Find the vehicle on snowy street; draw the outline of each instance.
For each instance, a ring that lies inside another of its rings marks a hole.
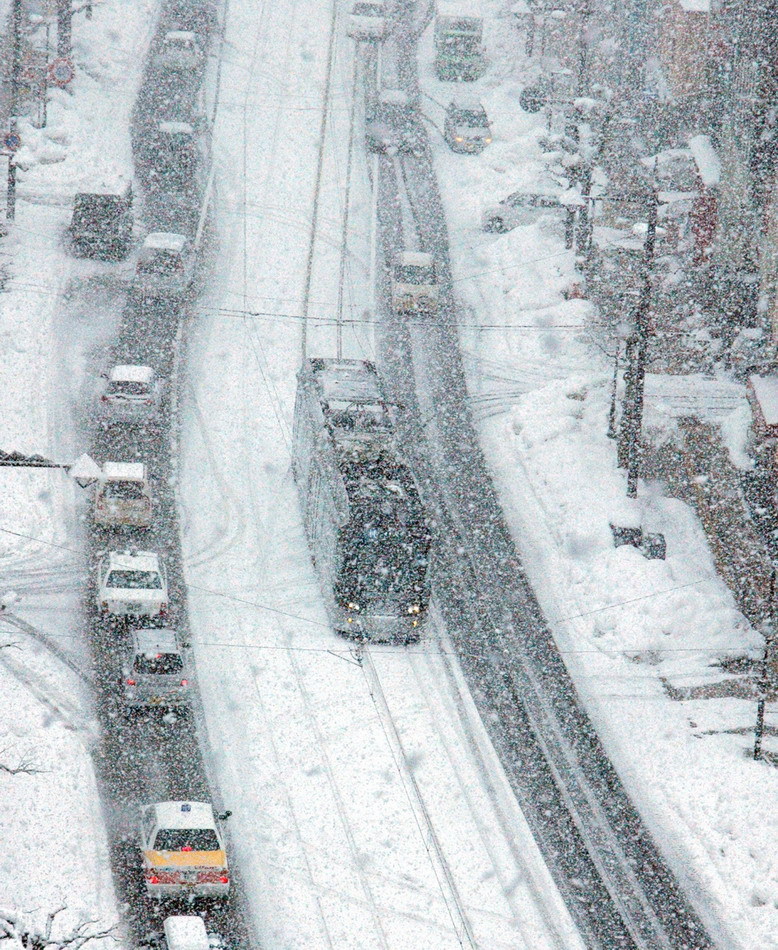
[[[445,1],[438,0],[434,31],[435,57],[434,64],[437,78],[443,81],[472,81],[478,79],[485,71],[486,61],[483,46],[483,21],[482,17],[460,16],[454,8],[447,12]]]
[[[359,40],[381,40],[385,38],[387,30],[387,20],[385,4],[379,0],[357,0],[352,9],[348,19],[347,36]]]
[[[167,119],[159,122],[154,133],[149,153],[150,165],[156,177],[155,186],[167,192],[180,192],[197,195],[203,186],[209,163],[207,125],[193,117],[191,121],[179,121],[175,119]]]
[[[228,811],[217,817],[209,803],[195,802],[167,801],[144,806],[141,815],[141,846],[146,894],[153,898],[168,898],[184,896],[225,898],[228,894],[230,881],[227,857],[219,823],[230,815]]]
[[[194,32],[179,30],[167,32],[164,36],[160,47],[153,59],[153,65],[158,69],[170,70],[190,73],[194,73],[199,67],[203,58],[203,52],[198,37]]]
[[[439,304],[439,290],[435,265],[433,257],[426,253],[406,251],[398,255],[392,271],[391,288],[392,307],[398,313],[436,312]]]
[[[125,706],[131,708],[145,707],[166,708],[189,706],[190,698],[189,676],[183,654],[178,642],[175,631],[167,628],[139,627],[129,630],[129,651],[122,665],[122,698]]]
[[[102,474],[97,484],[93,514],[95,525],[112,528],[125,527],[147,528],[151,526],[153,506],[151,488],[146,465],[140,462],[108,462],[103,463]]]
[[[166,232],[154,232],[147,235],[140,252],[135,274],[134,289],[137,294],[152,296],[182,296],[189,290],[194,278],[195,261],[190,241],[184,235]]]
[[[300,494],[305,528],[332,625],[336,631],[355,639],[408,642],[418,640],[427,612],[430,594],[428,575],[431,539],[425,511],[412,475],[397,446],[395,430],[399,409],[386,401],[374,364],[360,360],[308,359],[299,373],[294,418],[293,470]]]
[[[464,153],[480,153],[492,140],[491,130],[485,109],[477,99],[465,96],[456,96],[447,107],[444,123],[444,138],[452,151]]]
[[[155,552],[134,551],[122,552],[103,552],[98,563],[97,576],[97,595],[100,612],[104,615],[118,617],[157,617],[163,619],[167,616],[169,608],[167,576],[160,558]]]
[[[426,143],[426,135],[421,123],[418,109],[407,94],[398,89],[386,89],[379,93],[378,97],[366,107],[365,124],[365,138],[367,150],[371,152],[392,152],[409,153],[419,155],[423,153]]]
[[[486,209],[482,218],[482,226],[485,231],[497,233],[505,233],[520,225],[531,224],[538,220],[538,210],[542,214],[545,209],[552,209],[559,210],[562,205],[559,195],[549,195],[519,192],[515,192],[504,199],[497,204]]]
[[[211,950],[211,944],[205,923],[200,916],[172,916],[165,919],[163,924],[164,944],[161,945],[161,950]]]
[[[134,221],[132,212],[133,194],[131,183],[121,180],[94,185],[88,190],[75,194],[73,211],[69,230],[72,251],[77,256],[86,256],[106,260],[119,260],[126,257],[132,245],[133,225]]]
[[[155,422],[159,419],[162,401],[163,383],[149,366],[123,364],[115,366],[103,377],[105,381],[99,393],[97,412],[100,423],[106,428],[113,425],[132,426],[140,426]]]

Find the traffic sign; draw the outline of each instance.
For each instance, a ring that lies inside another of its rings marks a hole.
[[[10,131],[4,136],[3,143],[4,147],[11,153],[16,151],[21,147],[22,141],[20,135],[15,131]]]
[[[74,68],[70,60],[66,58],[59,58],[52,61],[48,68],[48,73],[50,81],[55,85],[61,88],[65,87],[74,79]]]

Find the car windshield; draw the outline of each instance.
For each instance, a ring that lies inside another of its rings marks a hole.
[[[161,275],[167,275],[177,273],[183,271],[183,263],[180,254],[167,251],[156,251],[153,256],[139,262],[138,266],[138,270],[142,273]]]
[[[218,838],[214,830],[210,829],[161,829],[157,833],[154,844],[154,850],[161,851],[216,851],[221,850]]]
[[[399,265],[396,269],[396,278],[398,282],[412,284],[431,284],[435,282],[435,274],[434,267],[429,266],[409,265]]]
[[[483,110],[468,110],[462,109],[460,110],[453,110],[452,116],[455,123],[461,125],[473,127],[484,127],[488,124],[486,115]]]
[[[135,656],[134,671],[139,674],[162,675],[180,673],[183,669],[183,659],[178,653],[142,653]]]
[[[106,587],[117,589],[152,589],[159,590],[163,587],[161,575],[155,571],[113,570],[108,575],[106,582]]]
[[[378,17],[383,16],[384,12],[381,5],[369,3],[356,3],[353,8],[353,14],[359,16],[367,16]]]
[[[142,482],[136,481],[107,481],[103,487],[102,492],[103,497],[110,500],[140,500],[144,498],[144,486]]]
[[[120,380],[121,381],[113,381],[109,384],[108,391],[108,395],[139,396],[144,396],[149,394],[149,387],[146,383]]]

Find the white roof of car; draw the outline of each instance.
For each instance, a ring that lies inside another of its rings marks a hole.
[[[179,828],[216,828],[216,822],[211,803],[195,802],[170,801],[153,804],[159,827],[174,829]]]
[[[455,108],[470,111],[484,111],[481,101],[476,97],[471,94],[465,93],[457,93],[452,96],[451,103]]]
[[[133,365],[118,365],[113,367],[110,373],[110,380],[114,382],[132,382],[150,384],[153,378],[153,369],[147,366]]]
[[[426,267],[433,265],[434,261],[432,255],[426,253],[405,251],[398,254],[398,263],[404,265]]]
[[[385,104],[408,105],[410,101],[409,96],[404,91],[397,89],[383,89],[380,94],[380,101]]]
[[[174,135],[178,134],[187,135],[193,135],[194,131],[191,124],[180,121],[168,120],[160,122],[158,127],[160,132],[164,134]]]
[[[135,553],[125,552],[117,552],[113,551],[108,554],[109,560],[109,570],[159,571],[160,567],[160,558],[155,552],[139,551]]]
[[[174,30],[176,31],[170,31],[165,34],[165,41],[179,42],[180,41],[187,41],[196,42],[196,33],[189,31]]]
[[[161,232],[152,232],[147,235],[144,241],[143,247],[147,249],[176,251],[180,253],[185,247],[187,240],[185,236],[177,233]]]
[[[163,927],[168,950],[209,950],[209,939],[203,919],[198,916],[173,916],[165,919]]]
[[[121,462],[112,462],[108,461],[103,464],[103,480],[140,481],[146,481],[146,467],[144,463],[135,462],[131,463]]]
[[[136,628],[131,631],[131,636],[134,640],[137,647],[137,651],[143,653],[176,653],[180,652],[175,631],[168,628],[144,628]]]

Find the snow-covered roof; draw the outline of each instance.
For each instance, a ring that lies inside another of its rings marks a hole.
[[[721,175],[721,163],[708,135],[698,135],[689,139],[689,146],[695,161],[702,182],[707,187],[713,187],[719,184]]]
[[[749,381],[761,410],[764,421],[767,426],[778,426],[778,376],[761,376],[753,375],[749,377]]]
[[[129,382],[140,383],[150,385],[153,379],[153,372],[152,368],[147,366],[122,364],[113,367],[110,373],[110,380],[114,382]]]
[[[129,463],[125,462],[114,462],[108,461],[103,464],[103,480],[110,480],[135,481],[146,481],[146,467],[144,463],[136,462]]]
[[[164,38],[165,42],[196,42],[196,34],[190,31],[173,30],[166,33]]]
[[[164,134],[173,135],[179,134],[184,135],[193,135],[194,133],[192,125],[185,122],[169,120],[171,121],[161,121],[158,127],[160,132]]]
[[[160,827],[173,829],[178,828],[190,829],[195,828],[216,828],[216,823],[211,804],[200,802],[169,801],[157,803],[153,806],[155,810],[158,824]]]
[[[434,260],[431,254],[419,252],[405,251],[398,254],[398,263],[402,265],[425,267],[429,267],[434,264]]]
[[[135,553],[125,552],[117,552],[113,551],[109,553],[109,570],[148,571],[159,571],[160,567],[160,563],[158,555],[154,552],[140,551]]]
[[[164,921],[163,928],[168,950],[209,950],[209,940],[204,922],[200,916],[171,916]]]
[[[686,12],[709,13],[711,12],[711,0],[678,0],[679,6]]]
[[[383,89],[380,94],[380,99],[383,104],[393,104],[403,106],[407,106],[409,103],[409,96],[404,91],[397,89]]]
[[[161,232],[152,232],[147,235],[143,244],[144,249],[163,250],[167,250],[181,253],[186,245],[186,236],[177,233]]]
[[[180,653],[175,630],[168,628],[144,628],[134,628],[131,632],[131,636],[134,640],[138,652],[145,653]]]
[[[456,108],[469,111],[484,111],[483,105],[477,97],[470,93],[456,93],[452,95],[451,102]]]

